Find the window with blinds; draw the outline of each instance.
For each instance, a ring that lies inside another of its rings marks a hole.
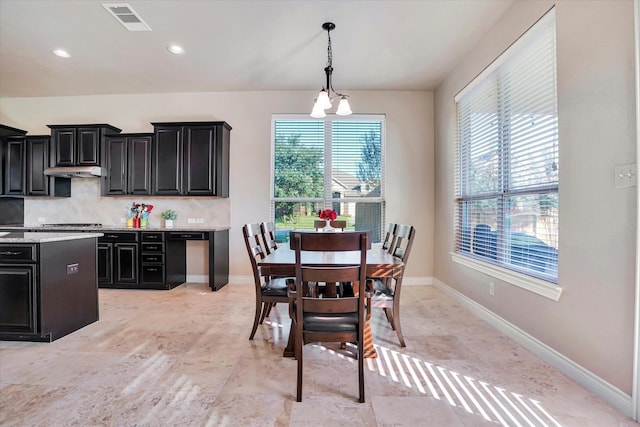
[[[557,283],[558,261],[558,190],[559,180],[555,37],[555,15],[552,9],[456,97],[458,133],[456,172],[456,200],[455,253],[552,282]]]
[[[278,240],[285,241],[288,237],[288,230],[313,228],[319,209],[332,209],[336,211],[340,220],[347,220],[347,230],[371,230],[373,241],[380,241],[384,220],[384,115],[352,115],[347,117],[329,116],[323,119],[312,119],[307,115],[274,115],[272,121],[272,209]]]

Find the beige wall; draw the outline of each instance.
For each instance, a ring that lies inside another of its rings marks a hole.
[[[517,1],[438,89],[435,96],[436,122],[436,206],[435,277],[513,324],[629,395],[632,388],[632,372],[634,309],[635,216],[636,188],[614,189],[614,166],[635,162],[633,4],[632,0],[575,1]],[[565,289],[559,301],[555,302],[454,263],[449,255],[453,248],[453,165],[456,141],[454,95],[554,4],[556,8],[559,130],[560,146],[560,203],[559,284]],[[496,282],[495,297],[489,296],[488,285],[489,280]]]
[[[99,197],[98,179],[72,180],[72,199],[26,199],[25,206],[27,223],[35,223],[38,217],[84,221],[119,222],[123,210],[133,199],[157,205],[160,210],[174,205],[180,214],[179,223],[186,223],[187,216],[196,215],[210,225],[231,226],[230,259],[230,275],[235,276],[250,276],[251,272],[241,233],[242,224],[270,219],[269,197],[271,113],[305,113],[312,107],[314,91],[168,94],[0,99],[0,123],[26,130],[31,134],[49,134],[48,124],[108,123],[127,132],[152,132],[150,122],[173,121],[223,120],[231,124],[231,196],[228,200],[195,198]],[[433,274],[434,161],[433,156],[433,94],[429,92],[350,92],[353,111],[364,113],[387,113],[387,221],[413,224],[417,230],[417,238],[412,253],[412,260],[406,274],[425,283]],[[188,272],[191,277],[207,274],[204,245],[190,245]],[[150,221],[160,223],[158,216],[152,216]]]

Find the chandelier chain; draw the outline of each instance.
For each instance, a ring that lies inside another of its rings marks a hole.
[[[330,31],[327,31],[328,37],[328,45],[327,52],[328,58],[327,65],[328,67],[332,67],[332,46],[331,42]]]

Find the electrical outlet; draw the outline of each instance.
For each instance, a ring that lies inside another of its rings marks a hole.
[[[490,296],[494,296],[495,294],[495,286],[494,282],[489,282],[489,294]]]
[[[637,171],[636,164],[628,164],[626,165],[620,165],[615,167],[615,188],[620,188],[635,187],[637,178]]]
[[[204,222],[204,219],[202,218],[197,218],[196,221],[196,223],[201,224],[205,223]]]
[[[192,224],[196,223],[196,222],[195,218],[188,218],[187,222],[189,223],[187,224]]]
[[[75,274],[79,272],[79,264],[77,263],[73,263],[75,264],[69,264],[66,266],[66,270],[68,276],[69,275]]]
[[[123,224],[127,223],[126,222],[126,218],[122,217],[120,219],[120,223]]]

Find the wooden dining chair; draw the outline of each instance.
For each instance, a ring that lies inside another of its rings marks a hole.
[[[393,245],[395,244],[395,232],[396,224],[394,223],[388,223],[388,224],[385,230],[385,236],[382,244],[382,248],[390,253],[392,252]]]
[[[334,221],[330,221],[330,226],[336,229],[339,229],[343,231],[347,226],[347,221],[345,220],[332,220]],[[326,221],[324,220],[314,220],[314,227],[316,231],[318,231],[325,228],[326,226]]]
[[[248,340],[252,340],[259,324],[262,324],[265,318],[270,312],[273,306],[278,303],[289,303],[289,298],[287,292],[287,287],[286,278],[266,278],[261,276],[258,267],[257,262],[266,256],[260,241],[261,237],[260,225],[257,223],[252,224],[245,224],[242,228],[245,243],[251,263],[254,278],[255,292],[255,313],[253,326]]]
[[[396,277],[380,279],[368,279],[367,288],[373,292],[370,303],[372,308],[382,308],[392,329],[396,331],[401,347],[406,346],[402,331],[400,319],[400,301],[401,287],[404,273],[414,239],[415,235],[415,231],[414,226],[399,224],[395,227],[394,245],[391,253],[404,262],[404,266]]]
[[[289,292],[293,301],[293,318],[295,329],[295,356],[297,360],[297,401],[302,402],[303,356],[303,346],[311,342],[322,342],[355,343],[357,350],[358,380],[359,388],[359,402],[365,402],[364,379],[364,345],[365,299],[367,232],[343,233],[310,233],[298,232],[292,234],[292,246],[295,250],[296,264],[295,288]],[[302,258],[305,251],[359,251],[359,262],[353,264],[340,266],[323,266],[304,264]],[[357,296],[338,298],[325,298],[311,288],[318,282],[332,283],[349,282],[358,290]]]
[[[279,247],[278,246],[275,237],[275,226],[273,222],[269,221],[260,223],[260,227],[265,250],[267,255],[271,254],[275,250]]]

